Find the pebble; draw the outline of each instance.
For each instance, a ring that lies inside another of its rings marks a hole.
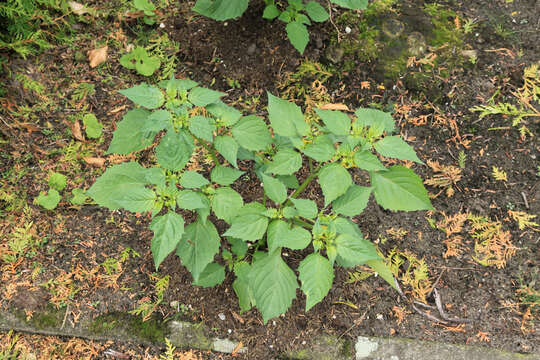
[[[218,316],[220,320],[224,321],[226,318],[226,317],[223,313],[219,313]]]
[[[347,34],[351,33],[352,29],[348,26],[346,26],[345,31]]]
[[[247,49],[247,54],[249,55],[253,55],[255,53],[256,49],[257,48],[255,43],[252,43]]]

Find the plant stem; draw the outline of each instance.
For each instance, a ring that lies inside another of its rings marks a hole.
[[[300,186],[291,194],[290,198],[296,198],[300,193],[304,191],[306,187],[310,184],[310,182],[314,180],[318,175],[321,165],[319,164],[315,169],[314,171],[310,171],[310,174]]]
[[[209,153],[213,161],[214,161],[216,165],[220,165],[220,163],[216,153],[213,147],[208,146],[208,144],[204,141],[193,135],[192,135]]]
[[[313,227],[314,226],[304,221],[297,218],[293,220],[293,222],[303,227],[311,230]]]

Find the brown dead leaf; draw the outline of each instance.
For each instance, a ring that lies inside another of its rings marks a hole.
[[[71,8],[72,11],[77,15],[82,15],[86,13],[88,13],[88,11],[84,5],[74,1],[69,1],[68,3]]]
[[[89,165],[97,167],[103,167],[103,166],[105,163],[106,159],[102,158],[94,157],[83,157],[83,160]]]
[[[99,65],[107,60],[107,56],[108,46],[105,46],[100,48],[88,51],[88,56],[90,63],[90,67],[93,68]]]
[[[82,141],[84,141],[85,140],[83,135],[82,134],[80,125],[78,121],[75,121],[75,122],[68,124],[71,129],[73,137],[77,140]]]
[[[335,110],[346,111],[350,111],[347,105],[339,103],[337,104],[333,104],[329,103],[331,104],[325,104],[319,107],[319,109],[326,110]]]

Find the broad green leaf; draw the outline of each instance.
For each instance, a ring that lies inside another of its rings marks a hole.
[[[351,119],[345,114],[339,111],[325,110],[316,109],[315,112],[319,115],[330,132],[336,135],[340,136],[349,135],[351,126]]]
[[[337,198],[345,193],[352,184],[352,178],[348,171],[340,165],[336,163],[332,163],[324,166],[321,170],[318,176],[320,185],[325,199],[325,207]]]
[[[334,144],[329,136],[325,135],[320,135],[315,139],[313,143],[307,145],[302,151],[306,155],[310,157],[318,162],[325,162],[331,160],[335,153]]]
[[[146,57],[141,59],[137,59],[135,63],[135,68],[138,73],[144,76],[149,76],[153,75],[156,70],[160,68],[161,62],[158,56],[147,56]]]
[[[189,91],[188,99],[193,105],[203,107],[216,102],[222,97],[226,95],[225,93],[208,89],[201,87],[195,87]]]
[[[237,216],[242,216],[251,214],[262,215],[267,211],[266,207],[259,202],[251,202],[246,204],[237,212]]]
[[[194,285],[200,286],[206,288],[213,287],[222,283],[225,277],[225,269],[223,266],[216,263],[209,263],[199,276],[198,280],[194,282]]]
[[[268,225],[268,219],[262,215],[258,214],[251,213],[249,214],[245,214],[239,215],[235,217],[231,220],[231,226],[224,234],[224,236],[230,236],[241,239],[247,241],[253,241],[261,239],[265,233]]]
[[[135,162],[129,162],[116,165],[107,169],[103,175],[99,177],[87,192],[88,195],[101,206],[106,207],[111,210],[115,210],[122,208],[132,212],[143,212],[152,210],[156,196],[153,191],[145,187],[145,185],[154,184],[159,184],[165,181],[162,173],[162,177],[157,176],[156,169],[146,169]]]
[[[226,186],[230,185],[245,172],[229,167],[223,166],[217,165],[219,166],[215,166],[210,175],[212,183],[215,183]]]
[[[247,243],[240,239],[229,237],[227,238],[231,246],[231,250],[237,257],[242,258],[245,256],[249,248]]]
[[[133,0],[133,4],[135,8],[144,12],[152,11],[155,10],[155,6],[151,1],[147,0]]]
[[[265,194],[273,201],[279,204],[283,203],[287,197],[287,190],[284,184],[277,179],[267,175],[262,174],[263,183]]]
[[[282,259],[279,250],[267,255],[258,260],[251,266],[249,282],[249,287],[252,291],[256,306],[262,314],[263,318],[265,324],[270,319],[286,312],[296,295],[296,290],[298,286],[295,274]]]
[[[99,123],[95,115],[91,113],[87,113],[82,119],[83,123],[85,127],[85,131],[88,138],[95,139],[100,138],[102,134],[102,130],[103,126]]]
[[[267,172],[279,175],[290,175],[297,171],[301,168],[302,164],[302,158],[300,154],[296,151],[289,148],[284,149],[280,150],[276,153],[268,167]]]
[[[197,115],[190,118],[189,125],[189,129],[196,137],[200,138],[209,142],[213,142],[213,134],[216,129],[213,119]]]
[[[190,190],[179,190],[176,198],[177,206],[180,208],[189,210],[206,209],[210,207],[210,202],[206,196],[203,193]]]
[[[298,268],[299,275],[299,279],[301,282],[301,289],[306,295],[306,303],[305,312],[309,311],[312,307],[323,299],[328,293],[332,285],[334,274],[333,267],[329,260],[318,253],[312,253],[305,258],[300,264]]]
[[[287,219],[291,219],[297,216],[298,216],[298,211],[292,206],[287,206],[283,208],[283,217]]]
[[[194,279],[194,283],[198,281],[201,274],[208,264],[212,262],[214,257],[219,250],[220,244],[220,237],[214,225],[209,221],[204,222],[198,219],[196,221],[188,225],[177,248],[176,254],[180,257],[182,263],[191,273]]]
[[[303,54],[306,46],[309,41],[309,33],[306,26],[302,23],[298,21],[294,21],[286,24],[286,29],[288,38],[291,43],[300,54]]]
[[[252,151],[261,151],[267,149],[272,142],[272,138],[268,129],[268,128],[263,119],[256,116],[247,116],[242,118],[232,127],[231,131],[234,138],[243,148]]]
[[[249,275],[251,272],[251,268],[250,264],[244,261],[240,261],[234,265],[234,271],[236,278],[233,284],[233,288],[239,300],[239,305],[242,313],[252,308],[254,301],[253,294],[249,287]]]
[[[205,107],[209,112],[217,118],[222,120],[225,126],[232,126],[242,117],[242,113],[233,107],[227,105],[220,101],[209,105]]]
[[[377,152],[383,156],[392,158],[396,158],[402,160],[408,160],[416,162],[422,164],[424,164],[417,156],[413,148],[398,136],[387,136],[382,139],[374,143],[374,147]]]
[[[238,169],[237,161],[237,157],[239,146],[237,142],[232,137],[228,136],[217,136],[214,140],[214,145],[217,151],[232,165]]]
[[[341,234],[349,234],[360,238],[363,239],[363,235],[357,224],[348,219],[342,217],[338,217],[333,221],[333,225],[335,226],[336,233]]]
[[[113,135],[113,138],[107,151],[107,155],[113,153],[126,155],[134,151],[141,150],[153,144],[157,131],[145,130],[147,119],[150,114],[147,110],[142,109],[132,109],[125,114],[122,120],[117,124],[117,128]]]
[[[185,188],[200,188],[209,184],[210,182],[200,174],[198,172],[189,170],[191,171],[185,171],[182,175],[179,182],[180,185]]]
[[[148,109],[155,109],[163,105],[164,101],[164,96],[161,90],[157,87],[143,83],[131,88],[118,91],[136,104]]]
[[[411,170],[403,166],[390,166],[387,171],[379,172],[371,172],[371,184],[374,188],[374,193],[376,201],[385,209],[394,210],[412,211],[419,210],[433,210],[429,197],[420,177]]]
[[[217,189],[212,199],[211,204],[212,209],[217,218],[221,219],[230,224],[232,220],[243,206],[243,200],[240,194],[228,187],[223,187]]]
[[[297,189],[299,186],[298,180],[295,175],[278,175],[277,178],[278,179],[288,188],[291,189]]]
[[[222,21],[235,18],[240,16],[247,9],[249,0],[198,0],[192,10],[204,16],[211,18],[215,20]]]
[[[159,82],[159,86],[165,90],[170,91],[175,90],[180,92],[185,93],[199,84],[193,80],[185,79],[176,79],[173,74],[170,79]]]
[[[369,241],[350,234],[341,234],[336,238],[335,243],[338,255],[343,258],[346,262],[356,264],[354,265],[365,264],[369,260],[380,260],[380,257],[377,253],[375,246]]]
[[[85,203],[88,198],[88,197],[83,189],[78,188],[74,188],[72,191],[72,197],[70,200],[71,203],[75,205],[81,205]]]
[[[306,199],[297,199],[291,198],[291,202],[292,201],[300,216],[308,219],[312,219],[316,217],[317,217],[318,211],[317,205],[314,201]]]
[[[305,229],[297,226],[290,227],[289,224],[282,220],[273,220],[268,227],[267,234],[267,240],[268,250],[271,254],[275,250],[281,247],[285,247],[294,250],[301,250],[307,247],[311,241],[311,233]]]
[[[160,216],[156,216],[152,221],[149,227],[154,233],[154,234],[151,244],[151,249],[153,256],[155,266],[157,271],[161,263],[170,253],[174,251],[181,239],[184,232],[184,220],[182,216],[170,210],[167,214]]]
[[[325,8],[318,3],[314,1],[310,1],[306,4],[305,8],[307,13],[312,20],[316,22],[323,22],[327,20],[328,20],[329,16],[328,12],[325,9]]]
[[[388,133],[392,133],[395,129],[395,123],[391,115],[391,114],[376,109],[364,108],[360,108],[355,111],[355,115],[357,116],[356,124],[369,127],[379,128]]]
[[[156,158],[158,162],[163,168],[174,171],[179,171],[183,169],[189,161],[192,155],[193,145],[188,142],[186,135],[180,132],[168,131],[159,144],[155,149]]]
[[[384,166],[379,160],[377,156],[368,151],[359,151],[354,154],[354,160],[355,164],[358,168],[363,169],[369,171],[383,171],[387,169]]]
[[[367,8],[368,4],[368,0],[331,0],[331,2],[341,6],[348,9],[357,10],[363,10]]]
[[[266,6],[263,12],[263,18],[266,19],[270,20],[274,19],[280,15],[280,11],[279,10],[275,4],[271,4]]]
[[[67,179],[66,176],[60,173],[53,172],[50,176],[48,182],[49,186],[54,189],[58,191],[60,191],[64,189],[67,183]]]
[[[395,285],[394,277],[389,267],[385,264],[383,260],[369,260],[365,263],[370,267],[389,284],[395,289],[397,290],[396,283]]]
[[[332,204],[333,209],[335,213],[351,217],[358,215],[364,210],[367,205],[373,187],[366,187],[353,185],[349,187],[346,193],[335,200]]]
[[[48,193],[42,192],[40,192],[39,196],[36,198],[35,203],[39,205],[48,210],[52,210],[56,208],[61,199],[61,197],[58,191],[57,190],[52,188],[53,189],[49,189]]]
[[[309,127],[305,120],[300,107],[293,103],[274,96],[271,93],[267,92],[268,98],[268,110],[270,123],[275,133],[282,136],[292,137],[305,136],[309,131]]]
[[[147,118],[144,124],[143,131],[147,131],[155,133],[167,128],[170,123],[170,120],[172,116],[170,112],[166,110],[160,109],[152,112]]]

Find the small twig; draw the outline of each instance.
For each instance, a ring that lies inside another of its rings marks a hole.
[[[429,293],[430,294],[434,291],[441,278],[444,273],[446,269],[443,269],[436,280],[433,284]]]
[[[524,201],[526,208],[529,209],[529,206],[526,195],[524,192],[521,192],[521,195]]]
[[[436,305],[440,315],[445,320],[452,322],[469,323],[474,321],[470,319],[469,319],[454,317],[452,318],[447,315],[444,311],[441,300],[440,295],[436,288],[434,288],[434,296]]]
[[[333,21],[332,14],[332,7],[330,1],[328,1],[329,15],[329,19],[331,24],[333,25],[337,32],[337,39],[338,45],[341,41],[341,34],[338,27],[336,25]]]
[[[418,313],[426,317],[430,320],[440,323],[447,324],[447,322],[436,317],[430,314],[419,309],[413,304],[412,305],[413,309]]]
[[[63,320],[60,330],[62,330],[65,326],[65,324],[67,320],[69,312],[69,303],[66,308],[66,310]]]

